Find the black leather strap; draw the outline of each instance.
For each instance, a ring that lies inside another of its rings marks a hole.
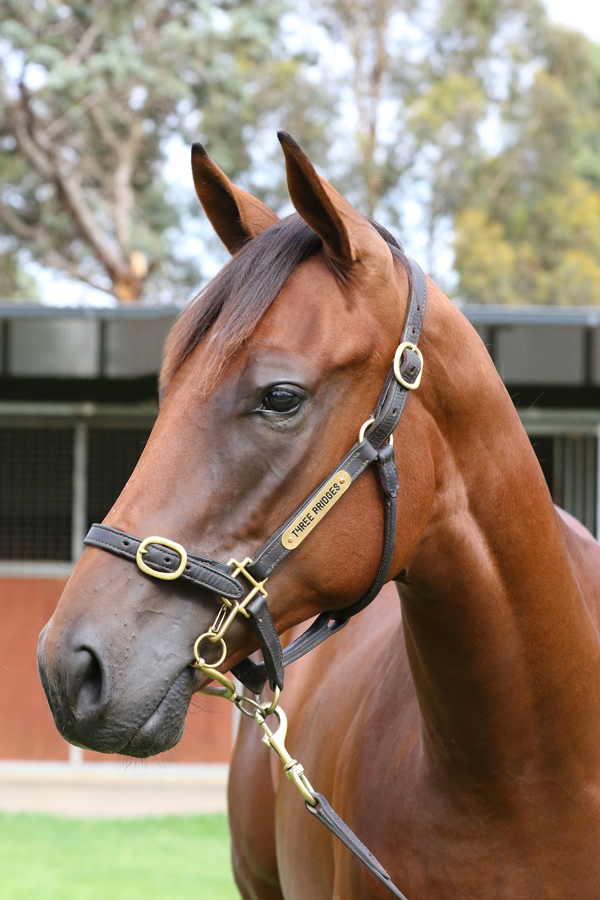
[[[238,664],[231,668],[231,672],[241,683],[245,687],[254,694],[261,694],[267,681],[266,668],[265,663],[256,664],[248,656]]]
[[[282,688],[284,677],[284,667],[281,644],[267,604],[266,599],[263,595],[259,594],[245,607],[249,616],[251,624],[257,636],[264,661],[265,675],[272,690],[277,686]]]
[[[230,600],[240,601],[244,596],[244,588],[237,580],[231,577],[229,567],[216,561],[194,555],[188,554],[186,567],[180,577],[186,581],[211,591]],[[84,540],[84,544],[107,550],[122,558],[135,562],[137,551],[142,541],[125,532],[105,525],[93,524]],[[149,544],[144,559],[147,566],[159,572],[175,572],[180,565],[181,559],[176,551],[160,544]]]
[[[284,667],[303,656],[345,626],[351,617],[355,615],[371,603],[386,582],[393,556],[395,544],[396,518],[396,499],[399,487],[393,448],[388,444],[380,450],[377,464],[384,495],[384,534],[382,555],[377,575],[367,593],[357,602],[341,611],[333,611],[322,613],[305,632],[284,649],[282,663]],[[268,654],[263,653],[264,662],[255,663],[248,658],[240,665],[233,667],[232,671],[236,678],[255,693],[261,693],[268,677],[268,673],[273,667],[268,658]]]
[[[257,581],[261,581],[268,577],[272,572],[293,550],[282,546],[281,537],[295,519],[301,509],[307,506],[322,493],[324,487],[337,472],[344,471],[349,475],[353,483],[367,467],[377,459],[377,452],[368,441],[364,441],[360,444],[355,444],[336,468],[334,472],[330,472],[327,476],[286,520],[273,536],[266,541],[254,556],[252,564],[246,567]]]
[[[305,655],[329,637],[338,632],[348,623],[349,618],[334,620],[328,611],[319,615],[307,630],[283,650],[283,658],[284,666],[288,665]]]
[[[368,606],[376,597],[386,582],[393,557],[395,547],[397,494],[399,489],[398,477],[393,448],[388,443],[379,452],[377,466],[384,495],[384,530],[382,554],[379,568],[375,579],[369,590],[359,601],[339,612],[332,612],[331,617],[337,620],[346,621]]]
[[[333,634],[337,632],[347,624],[348,618],[337,621],[332,620],[331,613],[326,612],[319,615],[307,630],[282,651],[282,663],[284,667],[305,655],[316,647]],[[263,661],[256,663],[248,657],[231,669],[234,676],[247,688],[256,694],[261,694],[268,679],[267,668],[267,656],[263,653]]]
[[[408,900],[405,896],[394,884],[390,876],[374,856],[335,812],[323,795],[315,792],[313,796],[318,802],[317,807],[305,802],[306,807],[310,813],[318,819],[379,879],[398,900]]]

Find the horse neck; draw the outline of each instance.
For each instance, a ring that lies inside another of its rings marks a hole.
[[[420,707],[425,758],[454,785],[477,783],[478,789],[515,785],[515,778],[554,771],[557,765],[581,772],[598,764],[600,724],[599,656],[597,634],[567,554],[558,520],[539,465],[510,399],[475,331],[443,296],[434,294],[426,319],[423,344],[430,387],[423,393],[421,413],[429,424],[436,485],[428,523],[399,588],[407,649]]]

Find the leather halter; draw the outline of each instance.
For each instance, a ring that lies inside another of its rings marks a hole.
[[[417,346],[422,328],[427,299],[427,287],[424,274],[416,263],[409,259],[411,288],[406,317],[396,358],[386,378],[365,437],[354,445],[337,466],[259,549],[253,558],[238,566],[236,574],[244,573],[254,585],[263,583],[294,548],[287,546],[283,538],[300,513],[318,501],[328,484],[342,473],[353,483],[370,465],[375,463],[384,495],[384,535],[381,561],[374,582],[362,598],[346,609],[323,612],[304,633],[283,650],[265,598],[266,592],[257,590],[244,610],[257,637],[264,661],[257,664],[247,658],[231,669],[233,673],[243,685],[255,693],[261,693],[267,680],[272,690],[283,688],[284,667],[301,657],[344,627],[351,618],[371,603],[386,582],[394,551],[396,524],[396,499],[399,487],[393,447],[388,441],[400,421],[409,392],[419,386],[422,373],[422,358]],[[160,537],[141,539],[109,526],[94,523],[83,542],[138,564],[142,570],[158,578],[172,580],[178,577],[230,601],[241,602],[246,593],[245,588],[232,574],[232,567],[203,556],[188,554],[183,547]]]
[[[258,664],[247,658],[230,670],[254,694],[260,694],[268,681],[277,699],[283,686],[284,667],[302,656],[344,627],[351,618],[371,603],[386,582],[393,556],[396,530],[396,499],[399,487],[391,435],[401,419],[409,392],[419,386],[423,370],[423,358],[417,346],[422,328],[427,299],[427,281],[419,266],[410,258],[410,296],[401,339],[372,416],[361,430],[359,439],[329,476],[325,479],[262,546],[252,560],[226,565],[212,559],[188,553],[181,545],[157,536],[140,540],[125,532],[94,523],[83,542],[137,563],[141,570],[154,577],[165,580],[181,578],[218,595],[225,601],[225,629],[237,611],[244,611],[257,637],[264,661]],[[373,584],[361,599],[343,610],[321,613],[304,633],[283,651],[267,604],[264,583],[273,571],[300,542],[292,540],[299,513],[305,518],[307,511],[334,487],[339,491],[347,489],[352,484],[372,463],[376,463],[384,498],[384,534],[381,561]],[[307,810],[317,818],[355,854],[398,900],[407,900],[380,863],[337,814],[322,795],[311,789],[305,802]],[[252,704],[264,714],[256,719],[270,739],[266,742],[276,749],[275,736],[266,725],[266,715],[276,711],[276,700],[273,706]],[[286,754],[288,778],[294,770],[302,777],[304,769]],[[248,594],[236,577],[243,573],[252,586]],[[212,671],[219,680],[223,678],[213,666]],[[227,606],[234,611],[228,618]],[[224,662],[226,651],[216,667]]]

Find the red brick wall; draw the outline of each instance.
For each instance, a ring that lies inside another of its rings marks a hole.
[[[57,734],[37,673],[36,657],[38,634],[53,613],[66,581],[58,578],[0,578],[0,760],[67,760],[69,751],[68,744]],[[187,721],[186,733],[178,746],[160,757],[160,761],[177,762],[228,762],[230,753],[232,714],[230,705],[217,699],[197,696],[193,701]],[[85,760],[106,761],[121,758],[85,752]]]

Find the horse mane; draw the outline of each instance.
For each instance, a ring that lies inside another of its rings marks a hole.
[[[161,396],[170,381],[203,337],[210,333],[211,348],[203,370],[202,380],[205,389],[214,384],[225,362],[242,347],[279,293],[288,278],[297,266],[322,248],[322,240],[298,214],[292,214],[247,242],[183,310],[172,329],[167,340],[160,378]],[[386,242],[410,275],[410,270],[401,246],[394,236],[379,224],[369,220]]]

